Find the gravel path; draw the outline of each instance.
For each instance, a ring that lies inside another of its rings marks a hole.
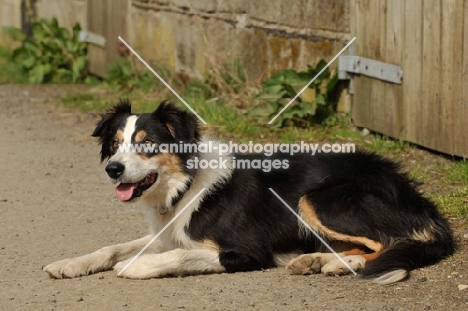
[[[112,271],[75,279],[52,280],[40,269],[45,265],[59,259],[67,258],[91,252],[103,246],[131,240],[145,235],[147,231],[143,210],[138,207],[119,204],[114,196],[113,186],[107,182],[103,168],[99,163],[99,148],[90,135],[97,120],[97,115],[71,112],[56,104],[54,99],[71,90],[64,87],[42,87],[1,85],[0,90],[0,174],[1,178],[0,205],[0,309],[7,310],[175,310],[434,310],[468,310],[468,289],[459,290],[458,285],[468,284],[467,242],[461,238],[463,224],[458,220],[453,220],[462,247],[457,254],[437,265],[413,272],[408,281],[388,286],[378,286],[355,277],[291,276],[282,268],[256,272],[159,279],[139,281],[118,278]]]

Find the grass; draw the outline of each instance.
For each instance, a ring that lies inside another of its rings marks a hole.
[[[166,71],[164,72],[165,80],[176,87],[185,100],[208,124],[204,129],[208,134],[218,135],[224,139],[242,142],[254,141],[260,143],[272,142],[277,143],[291,143],[300,141],[313,142],[353,142],[359,147],[385,155],[404,163],[411,177],[424,182],[423,190],[429,194],[429,198],[437,203],[444,214],[464,218],[468,217],[468,160],[447,159],[421,150],[407,142],[392,139],[380,134],[366,135],[351,125],[349,116],[334,115],[322,125],[306,128],[289,127],[280,129],[272,128],[267,124],[268,120],[253,120],[246,117],[246,112],[253,107],[254,98],[246,85],[241,70],[236,69],[229,75],[218,69],[211,71],[206,81],[194,80],[188,82]],[[161,101],[168,98],[178,104],[181,108],[186,109],[161,83],[143,74],[128,73],[128,62],[123,68],[113,67],[113,74],[120,80],[127,82],[116,94],[116,88],[112,81],[97,87],[97,92],[81,93],[70,93],[60,99],[66,107],[84,112],[103,112],[117,101],[119,97],[131,99],[134,112],[141,113],[153,111]],[[27,83],[28,79],[15,65],[5,60],[10,55],[7,49],[0,47],[0,83]]]
[[[410,177],[426,182],[422,190],[429,194],[430,199],[437,203],[444,214],[461,218],[468,218],[468,160],[452,160],[423,151],[409,143],[399,140],[395,140],[379,134],[365,136],[348,122],[340,122],[336,125],[330,124],[323,126],[307,128],[298,128],[294,127],[279,129],[272,129],[267,124],[267,120],[263,123],[254,120],[250,120],[226,100],[222,99],[207,100],[199,89],[189,89],[183,94],[184,100],[209,124],[203,127],[210,134],[216,134],[225,139],[230,139],[240,142],[247,142],[251,140],[257,142],[291,143],[300,141],[317,142],[353,142],[358,146],[390,157],[398,161],[402,161],[409,170]],[[101,112],[115,103],[118,97],[103,98],[89,94],[68,94],[60,100],[65,106],[82,111],[94,111]],[[132,102],[133,110],[138,113],[149,112],[154,110],[162,99],[147,93],[144,97],[139,94],[128,93],[121,94],[121,98],[129,98]],[[183,103],[178,103],[180,107],[186,109]]]

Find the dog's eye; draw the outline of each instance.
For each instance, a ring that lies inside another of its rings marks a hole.
[[[112,143],[112,147],[116,149],[117,147],[118,149],[119,144],[120,143],[116,140],[115,139]]]
[[[154,142],[148,139],[146,139],[145,142],[146,145],[152,145],[153,143]]]

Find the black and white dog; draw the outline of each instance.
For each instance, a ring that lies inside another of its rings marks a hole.
[[[147,207],[152,234],[134,241],[103,248],[95,252],[76,258],[57,261],[43,268],[53,278],[72,278],[114,268],[122,277],[140,279],[187,275],[258,270],[284,265],[294,274],[320,273],[338,275],[349,273],[349,267],[383,285],[407,278],[410,270],[432,264],[452,254],[455,248],[452,233],[447,222],[438,211],[435,205],[419,193],[414,182],[401,172],[397,164],[372,153],[364,152],[333,154],[299,154],[291,155],[225,154],[221,157],[227,165],[200,169],[188,164],[195,159],[209,161],[218,159],[217,152],[178,152],[147,150],[121,152],[120,147],[124,145],[160,146],[164,144],[186,145],[200,144],[205,140],[201,137],[195,116],[179,109],[171,104],[163,103],[152,113],[138,115],[132,114],[130,102],[121,101],[103,115],[92,135],[102,143],[101,160],[108,160],[106,171],[112,182],[117,184],[116,195],[121,201],[132,202],[139,200]],[[268,171],[257,169],[241,169],[233,167],[234,158],[251,161],[268,159],[287,160],[288,167]],[[167,227],[147,250],[122,272],[129,261],[183,209],[182,213]],[[288,203],[323,240],[313,235],[281,201],[270,192],[269,187]],[[324,240],[342,257],[342,261],[325,248]]]

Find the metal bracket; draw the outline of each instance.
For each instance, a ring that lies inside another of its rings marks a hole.
[[[86,42],[91,43],[97,45],[101,47],[105,47],[106,43],[106,38],[98,34],[93,33],[89,31],[83,30],[82,29],[79,33],[79,41],[82,42]]]
[[[338,72],[338,78],[341,80],[352,79],[352,74],[360,74],[381,80],[398,84],[402,84],[403,72],[402,68],[399,66],[378,61],[362,57],[345,55],[339,57]]]

